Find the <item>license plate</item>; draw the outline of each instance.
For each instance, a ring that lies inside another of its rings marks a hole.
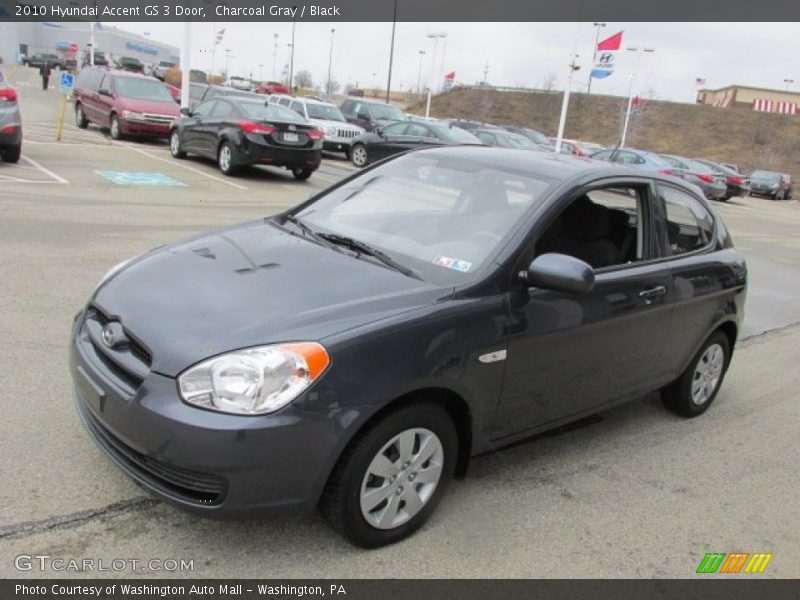
[[[284,133],[283,136],[284,141],[292,142],[296,142],[300,139],[299,138],[297,133]]]

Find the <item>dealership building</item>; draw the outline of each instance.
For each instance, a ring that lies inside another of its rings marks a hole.
[[[20,22],[13,23],[0,23],[0,55],[5,63],[15,64],[20,62],[22,57],[41,52],[55,53],[66,58],[72,58],[76,47],[81,56],[89,49],[91,36],[89,23]],[[95,45],[97,50],[101,51],[114,60],[124,55],[137,58],[146,65],[156,64],[161,61],[168,61],[179,64],[180,48],[151,40],[146,36],[128,32],[111,25],[97,23],[95,27]]]
[[[787,90],[780,90],[740,85],[731,85],[717,89],[700,89],[697,94],[697,103],[726,108],[740,108],[749,109],[761,112],[773,112],[794,115],[800,114],[800,93]]]

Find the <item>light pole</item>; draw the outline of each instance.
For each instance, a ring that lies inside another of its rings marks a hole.
[[[560,117],[559,122],[557,137],[554,150],[556,154],[560,153],[562,144],[568,107],[573,75],[581,67],[574,62],[578,58],[578,54],[574,54],[569,65],[569,72],[566,87],[564,92]]]
[[[274,38],[273,59],[273,80],[277,82],[277,67],[278,45],[278,40],[279,36],[278,32],[273,34]]]
[[[589,70],[589,79],[587,89],[587,94],[591,94],[591,89],[592,79],[591,72],[594,67],[596,61],[597,51],[597,47],[599,43],[599,37],[601,29],[607,26],[607,23],[595,22],[594,21],[593,25],[596,29],[596,33],[595,42],[593,50],[592,63]]]
[[[393,59],[395,36],[397,9],[397,0],[394,0],[392,31],[390,46],[390,52],[388,72],[386,95],[385,101],[388,105],[390,101],[390,95],[392,75]]]
[[[788,92],[790,85],[794,83],[794,80],[792,79],[784,79],[783,81],[785,85],[785,88]]]
[[[633,72],[630,76],[628,94],[628,99],[626,112],[621,139],[619,147],[624,148],[628,130],[632,105],[633,93],[633,86],[637,73],[642,54],[643,52],[651,53],[655,52],[655,49],[650,47],[628,47],[626,51],[637,52],[637,57],[635,67]]]
[[[330,97],[331,93],[331,77],[332,61],[333,47],[334,41],[335,27],[330,30],[331,35],[330,40],[329,62],[326,89],[326,92]]]
[[[432,58],[432,63],[427,86],[431,91],[435,82],[433,81],[436,67],[436,58],[438,46],[438,42],[439,38],[446,38],[447,34],[444,32],[435,32],[426,34],[429,39],[433,39],[434,43],[434,48]]]
[[[286,87],[290,89],[291,94],[291,82],[290,78],[291,76],[288,70],[286,69],[291,61],[292,49],[293,45],[291,43],[287,43],[287,49],[289,53],[288,63],[285,65],[283,73],[284,73],[287,79],[286,83]]]
[[[259,64],[259,83],[263,83],[263,70],[264,64]]]
[[[293,90],[293,81],[294,65],[295,43],[295,35],[296,21],[293,17],[292,28],[292,37],[291,46],[290,63],[289,80],[289,84],[290,92],[294,91]]]
[[[229,63],[230,58],[236,58],[230,54],[231,50],[226,48],[225,51],[225,74],[227,79],[230,80]]]
[[[377,74],[378,73],[374,72],[372,74],[372,86],[373,92],[376,91],[376,78]]]
[[[445,66],[447,47],[447,32],[442,32],[442,36],[444,40],[443,45],[443,50],[442,55],[441,66],[438,73],[439,77],[439,88],[441,91],[443,84],[443,77],[446,66]]]
[[[427,52],[424,50],[420,50],[418,51],[420,58],[418,76],[416,89],[418,94],[422,93],[421,92],[421,72],[424,56]]]

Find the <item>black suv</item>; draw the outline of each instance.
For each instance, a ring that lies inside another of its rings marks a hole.
[[[405,113],[396,106],[377,100],[373,100],[356,97],[350,97],[345,99],[340,108],[345,118],[348,122],[359,126],[363,128],[367,131],[371,131],[380,126],[393,122],[407,120]]]

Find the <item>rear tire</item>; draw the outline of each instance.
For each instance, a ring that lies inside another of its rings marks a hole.
[[[292,169],[292,173],[295,179],[300,181],[304,181],[308,179],[312,175],[313,171],[310,169],[306,169],[298,167]]]
[[[75,108],[75,118],[76,126],[81,129],[86,129],[89,123],[81,104],[77,104]]]
[[[722,331],[715,331],[705,342],[680,377],[661,390],[661,398],[666,407],[677,414],[689,418],[697,417],[707,410],[715,398],[721,386],[730,361],[731,351],[728,338]]]
[[[366,166],[368,162],[368,157],[366,147],[362,144],[358,143],[353,146],[350,152],[350,159],[354,166],[361,168]]]
[[[220,170],[224,175],[229,176],[235,175],[239,168],[235,164],[235,151],[228,141],[221,143],[218,152],[218,158],[217,162]]]
[[[172,156],[177,159],[182,159],[186,158],[187,154],[182,148],[180,141],[180,135],[178,129],[173,129],[170,135],[170,151]]]
[[[397,542],[414,533],[430,516],[443,495],[455,469],[458,450],[458,438],[454,423],[443,409],[434,404],[412,404],[390,413],[358,436],[345,451],[331,475],[320,503],[320,509],[324,517],[353,544],[367,548],[373,548]]]
[[[6,147],[5,149],[0,150],[0,155],[2,155],[2,161],[8,163],[16,163],[19,161],[21,154],[21,144],[17,144],[19,145]]]

